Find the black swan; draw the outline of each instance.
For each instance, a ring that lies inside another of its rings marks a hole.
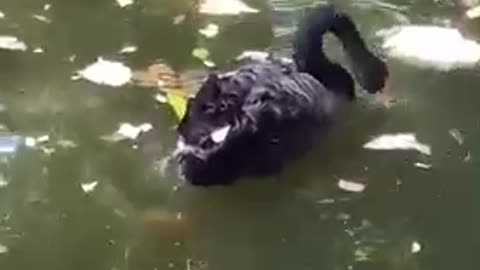
[[[315,7],[308,10],[297,31],[293,47],[293,61],[287,62],[272,57],[262,60],[251,60],[241,64],[237,69],[225,73],[211,72],[203,83],[195,97],[188,100],[186,113],[177,127],[178,138],[175,156],[178,160],[180,174],[191,184],[201,186],[224,185],[230,184],[240,177],[259,177],[271,175],[279,171],[290,161],[299,157],[311,147],[314,140],[327,126],[332,117],[339,102],[355,100],[354,82],[349,73],[338,64],[329,60],[323,53],[323,35],[327,32],[333,33],[341,42],[350,62],[352,73],[362,87],[370,93],[379,92],[384,86],[388,73],[386,65],[369,51],[352,20],[345,14],[337,11],[332,5]]]

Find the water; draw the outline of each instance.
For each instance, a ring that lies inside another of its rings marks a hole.
[[[274,11],[266,2],[252,0],[247,3],[263,11],[257,15],[217,18],[194,16],[175,26],[173,18],[186,12],[191,1],[144,1],[140,4],[120,9],[113,0],[54,0],[48,1],[0,0],[0,9],[6,16],[0,20],[0,34],[19,36],[29,47],[28,51],[0,51],[0,122],[2,130],[0,162],[0,269],[66,269],[144,270],[151,269],[403,269],[479,269],[474,253],[478,209],[474,202],[478,170],[475,165],[480,153],[478,112],[478,73],[469,70],[444,73],[420,69],[391,60],[392,88],[401,102],[389,110],[378,109],[366,98],[353,105],[322,146],[278,176],[256,182],[240,182],[232,187],[204,189],[181,185],[170,166],[163,177],[159,170],[160,161],[174,148],[176,118],[170,106],[154,101],[155,90],[133,85],[114,88],[71,79],[74,72],[95,61],[98,56],[119,60],[136,69],[145,68],[158,58],[186,73],[202,74],[202,64],[190,54],[194,48],[207,46],[215,63],[223,64],[245,50],[262,50],[270,47],[287,54],[294,25],[302,8],[311,1],[273,1]],[[360,23],[360,29],[371,45],[380,47],[375,31],[395,24],[413,22],[434,22],[455,16],[449,2],[373,1],[337,1]],[[362,149],[362,145],[374,136],[396,132],[414,132],[420,141],[433,147],[431,157],[412,151],[377,152]],[[154,129],[135,141],[112,142],[100,139],[116,130],[121,122],[152,123]],[[211,21],[221,25],[222,34],[210,40],[201,39],[197,30]],[[337,185],[339,179],[364,182],[368,186],[362,193],[341,191]],[[125,45],[137,45],[137,52],[120,56],[117,52]],[[327,45],[333,55],[342,56],[334,42]],[[425,170],[413,165],[418,162],[433,166]],[[461,145],[451,134],[462,134]],[[43,48],[43,53],[32,53],[35,47]]]

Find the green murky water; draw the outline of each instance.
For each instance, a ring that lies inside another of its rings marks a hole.
[[[0,35],[16,35],[28,45],[28,51],[0,50],[0,123],[3,131],[0,142],[0,269],[91,270],[218,269],[224,270],[339,269],[479,269],[475,257],[477,207],[474,203],[476,158],[480,155],[478,71],[459,71],[444,73],[420,69],[390,60],[393,90],[401,102],[389,110],[378,110],[363,100],[353,105],[344,118],[345,122],[333,130],[325,145],[277,177],[256,182],[241,182],[229,188],[202,189],[180,184],[170,166],[164,175],[160,171],[161,160],[174,148],[176,116],[169,105],[156,102],[154,89],[131,85],[115,88],[72,79],[72,75],[101,56],[123,62],[133,68],[143,69],[159,58],[182,72],[202,73],[202,63],[190,54],[195,47],[208,47],[216,64],[223,64],[245,50],[262,50],[271,47],[280,52],[288,52],[292,31],[302,8],[311,1],[248,1],[249,5],[261,10],[260,14],[215,18],[199,14],[177,17],[190,10],[191,0],[143,0],[122,9],[114,0],[0,0],[0,9],[5,16],[0,21]],[[409,22],[433,22],[454,16],[451,6],[444,1],[393,1],[387,2],[363,1],[338,1],[339,5],[353,15],[370,45],[380,47],[375,31],[395,24]],[[411,151],[370,152],[361,146],[373,136],[397,132],[414,132],[420,141],[433,147],[430,156]],[[154,129],[134,141],[107,142],[100,137],[113,133],[122,122],[151,123]],[[366,189],[359,193],[346,192],[337,187],[338,178],[364,182]],[[213,39],[202,38],[197,30],[212,22],[220,25],[221,33]],[[136,45],[137,52],[120,54],[118,50],[128,45]],[[460,134],[463,140],[458,143],[450,133]],[[333,55],[340,52],[334,44],[329,44]],[[432,168],[418,168],[417,162],[428,164]],[[37,138],[37,146],[31,147],[33,138]]]

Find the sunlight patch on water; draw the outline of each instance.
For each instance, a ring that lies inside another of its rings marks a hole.
[[[438,69],[446,71],[458,68],[470,68],[476,65],[480,59],[480,45],[474,41],[464,38],[461,34],[458,29],[429,25],[410,25],[408,26],[397,26],[390,29],[385,29],[377,32],[377,35],[385,38],[383,46],[389,56],[393,58],[399,59],[407,63],[421,67]]]

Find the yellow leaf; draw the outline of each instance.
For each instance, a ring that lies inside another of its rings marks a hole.
[[[210,55],[208,50],[204,48],[197,48],[192,51],[192,55],[197,58],[201,60],[206,60],[209,56]]]
[[[186,112],[186,108],[187,100],[184,96],[178,95],[171,92],[167,92],[167,101],[173,109],[178,119],[182,119]]]

